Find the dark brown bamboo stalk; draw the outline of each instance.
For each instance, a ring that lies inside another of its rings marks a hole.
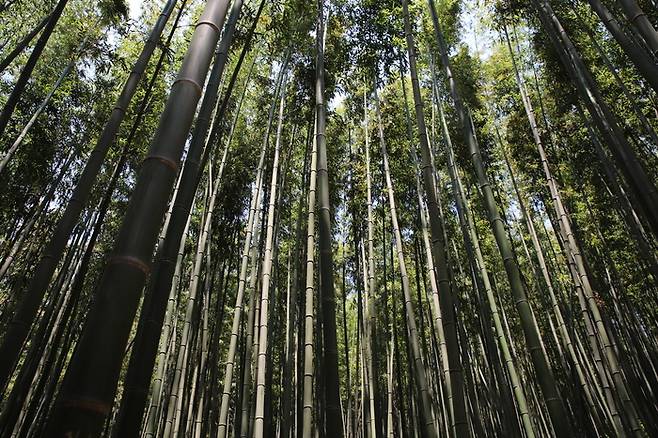
[[[113,255],[108,261],[79,343],[69,365],[56,407],[49,424],[49,435],[55,437],[82,434],[99,434],[110,408],[116,388],[127,341],[144,283],[149,272],[151,257],[177,171],[185,142],[201,95],[201,91],[228,7],[228,1],[214,0],[208,2],[196,28],[177,80],[174,84],[149,153],[143,165],[117,239]]]
[[[90,196],[95,181],[108,151],[114,140],[129,104],[136,91],[141,78],[156,47],[176,0],[168,0],[130,74],[117,101],[110,117],[76,184],[66,208],[41,256],[28,287],[4,337],[0,351],[0,356],[4,358],[0,363],[0,390],[4,389],[19,357],[27,335],[52,277],[65,249],[70,236]]]

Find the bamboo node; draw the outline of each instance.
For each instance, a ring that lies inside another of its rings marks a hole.
[[[62,401],[62,406],[68,408],[80,409],[85,411],[89,411],[103,415],[105,415],[109,413],[111,409],[111,405],[100,400],[95,399],[83,398],[76,399],[68,399]]]
[[[108,262],[108,264],[124,264],[129,265],[138,269],[146,275],[150,274],[150,266],[146,263],[136,257],[128,256],[113,256]]]

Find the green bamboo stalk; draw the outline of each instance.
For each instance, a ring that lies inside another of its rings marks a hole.
[[[463,130],[465,140],[469,150],[488,217],[499,251],[503,261],[527,345],[549,412],[554,431],[560,437],[571,436],[571,426],[552,371],[542,348],[541,338],[538,328],[535,324],[531,307],[526,295],[519,268],[516,262],[494,197],[492,188],[485,170],[479,146],[475,137],[472,125],[469,120],[468,113],[460,97],[452,74],[446,46],[441,30],[433,0],[428,0],[436,37],[445,74],[448,80],[450,90],[460,124]]]
[[[428,142],[424,111],[418,78],[416,62],[416,51],[410,23],[407,0],[403,0],[403,9],[405,30],[417,124],[422,156],[422,168],[424,188],[429,215],[432,238],[432,252],[437,275],[444,329],[451,374],[450,382],[452,393],[451,403],[453,415],[451,423],[451,431],[454,436],[465,437],[470,435],[467,418],[458,341],[457,342],[456,318],[451,291],[448,269],[448,260],[443,227],[440,217],[434,173],[431,164],[431,152]]]
[[[269,313],[270,309],[269,302],[269,296],[273,266],[273,252],[275,211],[277,207],[277,185],[279,169],[279,160],[284,117],[285,99],[285,73],[281,73],[284,77],[280,97],[279,116],[276,137],[269,195],[270,195],[267,213],[266,234],[261,282],[261,310],[259,328],[259,348],[257,358],[256,407],[253,438],[263,438],[265,431],[265,387],[268,346]]]
[[[393,236],[395,240],[395,249],[398,261],[398,267],[400,271],[410,346],[413,357],[414,375],[418,393],[418,401],[421,410],[422,428],[427,437],[436,437],[437,433],[432,412],[432,401],[428,386],[426,373],[419,345],[419,336],[416,324],[416,316],[411,295],[402,242],[402,237],[398,221],[394,190],[391,177],[388,156],[381,117],[378,94],[375,87],[374,94],[378,125],[379,137],[383,160],[384,172],[387,190]]]
[[[324,0],[318,0],[318,31],[316,35],[317,53],[316,62],[315,95],[315,106],[317,117],[317,129],[316,133],[317,151],[317,186],[319,201],[318,223],[319,271],[319,294],[322,312],[323,353],[320,357],[320,362],[322,367],[326,406],[325,434],[332,437],[343,438],[343,421],[340,409],[340,381],[338,373],[338,361],[333,259],[332,248],[330,190],[329,184],[325,128],[326,122],[324,40],[326,34]]]
[[[315,264],[315,231],[317,172],[317,135],[311,153],[311,160],[309,182],[307,216],[306,275],[306,280],[304,300],[304,325],[303,378],[302,408],[303,412],[302,437],[309,438],[313,437],[313,399],[314,393],[313,389],[314,373],[314,327],[315,319],[313,302],[315,290],[314,284]]]

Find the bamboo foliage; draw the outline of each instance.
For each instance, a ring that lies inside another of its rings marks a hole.
[[[566,3],[547,0],[528,2],[371,2],[163,1],[157,6],[117,0],[37,3],[7,0],[0,2],[0,100],[5,104],[0,197],[0,300],[0,437],[385,437],[641,437],[658,435],[658,294],[658,257],[655,221],[657,142],[655,112],[656,22],[658,16],[646,1]]]
[[[521,321],[526,340],[549,410],[553,427],[559,436],[569,436],[570,425],[565,422],[566,412],[557,387],[553,373],[541,345],[541,338],[535,323],[531,308],[524,289],[519,268],[513,256],[511,246],[498,210],[491,185],[485,171],[479,146],[473,132],[473,127],[467,112],[463,105],[452,76],[446,48],[435,12],[432,13],[435,32],[439,46],[444,72],[450,84],[450,91],[456,110],[473,163],[479,187],[482,193],[490,224],[492,228],[500,254],[502,258]],[[429,7],[434,8],[432,1]]]

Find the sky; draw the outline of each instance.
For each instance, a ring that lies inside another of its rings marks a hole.
[[[143,0],[128,0],[129,8],[129,14],[131,19],[138,19],[141,13],[141,6],[143,2]]]

